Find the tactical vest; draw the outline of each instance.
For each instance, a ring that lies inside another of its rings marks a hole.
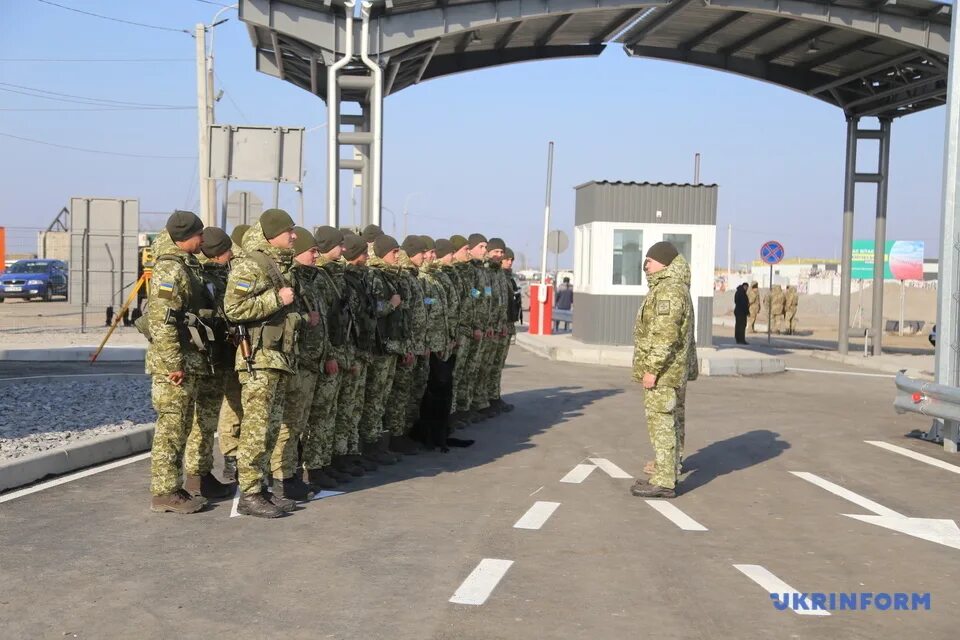
[[[252,323],[249,329],[253,351],[259,348],[295,355],[299,352],[299,331],[302,318],[298,313],[289,311],[284,307],[265,320]],[[254,261],[266,275],[276,291],[286,287],[290,286],[281,273],[276,263],[269,255],[259,250],[254,250],[245,255]]]
[[[398,307],[391,313],[385,317],[378,317],[377,324],[378,341],[381,349],[385,350],[387,340],[406,340],[409,335],[409,311],[402,307]],[[400,289],[398,284],[386,270],[379,270],[388,287],[387,296],[400,295]]]
[[[176,326],[181,345],[191,345],[202,351],[207,351],[209,345],[215,342],[217,338],[215,331],[217,316],[215,299],[204,285],[198,268],[190,265],[180,256],[167,254],[156,257],[156,262],[167,261],[175,261],[182,266],[190,284],[189,296],[185,308],[178,311],[170,310],[165,323]],[[138,331],[145,336],[148,342],[153,342],[146,313],[133,322]]]
[[[379,349],[377,340],[376,303],[370,293],[362,273],[347,269],[344,272],[344,279],[346,286],[350,291],[349,295],[355,296],[360,312],[352,314],[353,338],[358,349],[371,353],[377,353]],[[349,308],[353,312],[353,307]]]

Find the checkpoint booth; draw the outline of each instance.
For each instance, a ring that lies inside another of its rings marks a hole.
[[[673,243],[691,265],[691,294],[696,314],[696,334],[698,346],[712,347],[712,325],[718,185],[592,181],[576,187],[575,236],[575,302],[573,310],[573,338],[588,344],[611,345],[632,345],[636,314],[648,289],[643,267],[646,250],[653,244],[662,240]]]

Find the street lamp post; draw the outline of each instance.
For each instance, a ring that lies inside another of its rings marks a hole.
[[[410,200],[414,197],[422,194],[419,192],[414,192],[406,196],[403,211],[403,222],[404,226],[403,231],[404,231],[403,236],[406,237],[408,233],[408,209]]]
[[[391,214],[392,228],[392,232],[395,236],[397,232],[396,214],[391,208],[381,205],[381,209],[387,211]]]

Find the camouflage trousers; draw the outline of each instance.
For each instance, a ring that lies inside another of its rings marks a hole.
[[[785,314],[785,328],[788,334],[793,335],[796,331],[797,324],[796,319],[797,309],[788,309]]]
[[[644,391],[644,401],[649,437],[655,453],[655,472],[650,480],[651,484],[667,488],[675,488],[681,467],[685,432],[685,399],[686,387],[677,388],[667,387],[656,387]]]
[[[219,438],[219,447],[222,455],[236,457],[239,445],[240,429],[243,413],[241,397],[241,387],[237,371],[231,369],[224,372],[223,377],[223,399],[219,414],[218,430]]]
[[[338,395],[345,372],[341,371],[331,375],[321,371],[318,375],[306,426],[303,436],[303,464],[306,469],[320,469],[332,463]]]
[[[192,423],[200,377],[195,375],[186,375],[181,385],[175,385],[169,381],[165,375],[152,375],[151,398],[157,417],[151,457],[151,494],[155,496],[167,495],[178,491],[182,486],[181,468],[188,431]]]
[[[502,337],[498,335],[491,339],[486,356],[481,368],[480,395],[488,401],[500,398],[500,378],[509,343],[509,337]]]
[[[486,394],[488,378],[493,367],[494,359],[497,353],[497,345],[498,337],[492,338],[483,337],[478,355],[476,356],[475,373],[471,375],[470,406],[471,411],[479,411],[489,407],[489,399]]]
[[[358,428],[363,408],[366,377],[366,357],[362,354],[353,354],[346,364],[341,363],[341,367],[345,367],[337,399],[337,403],[334,437],[334,455],[355,455],[359,453],[359,435]],[[357,369],[356,374],[350,371],[353,367]]]
[[[509,335],[502,339],[501,337],[496,358],[494,362],[494,370],[491,376],[488,388],[488,399],[495,400],[501,398],[501,385],[502,377],[513,336]]]
[[[475,340],[471,337],[465,338],[458,351],[454,374],[455,395],[453,411],[466,412],[471,409],[471,382],[478,370],[478,364],[477,357],[483,342]]]
[[[407,428],[406,416],[414,366],[403,367],[398,360],[396,371],[386,405],[384,420],[384,431],[394,436],[401,436],[406,434]]]
[[[224,372],[218,369],[214,374],[199,377],[196,402],[192,425],[187,439],[184,457],[185,472],[189,475],[204,475],[210,473],[213,467],[213,446],[214,436],[217,431],[220,412],[224,397]]]
[[[258,369],[253,376],[244,371],[239,372],[239,379],[242,386],[242,397],[243,415],[237,459],[240,491],[245,494],[260,492],[268,458],[274,447],[283,416],[285,390],[288,373],[273,369]]]
[[[398,358],[395,354],[373,356],[366,369],[364,404],[358,428],[361,440],[366,443],[372,443],[377,441],[384,431],[384,420],[387,402],[396,372]]]
[[[778,334],[782,332],[784,328],[784,321],[785,317],[783,313],[774,313],[771,317],[771,331]]]
[[[317,380],[317,373],[301,368],[298,373],[287,378],[282,421],[270,460],[270,468],[273,478],[286,479],[291,478],[296,474],[299,464],[299,450],[301,438],[304,432],[311,408]]]
[[[421,404],[427,388],[429,378],[430,366],[430,358],[419,355],[416,359],[411,375],[410,390],[407,403],[406,416],[406,424],[408,429],[420,419],[420,412]]]

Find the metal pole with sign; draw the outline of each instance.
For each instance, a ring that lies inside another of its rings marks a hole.
[[[760,255],[761,261],[769,265],[770,269],[769,284],[768,323],[768,345],[772,340],[772,322],[773,282],[773,267],[782,261],[785,255],[785,250],[782,244],[776,241],[768,241],[761,246],[760,251]]]

